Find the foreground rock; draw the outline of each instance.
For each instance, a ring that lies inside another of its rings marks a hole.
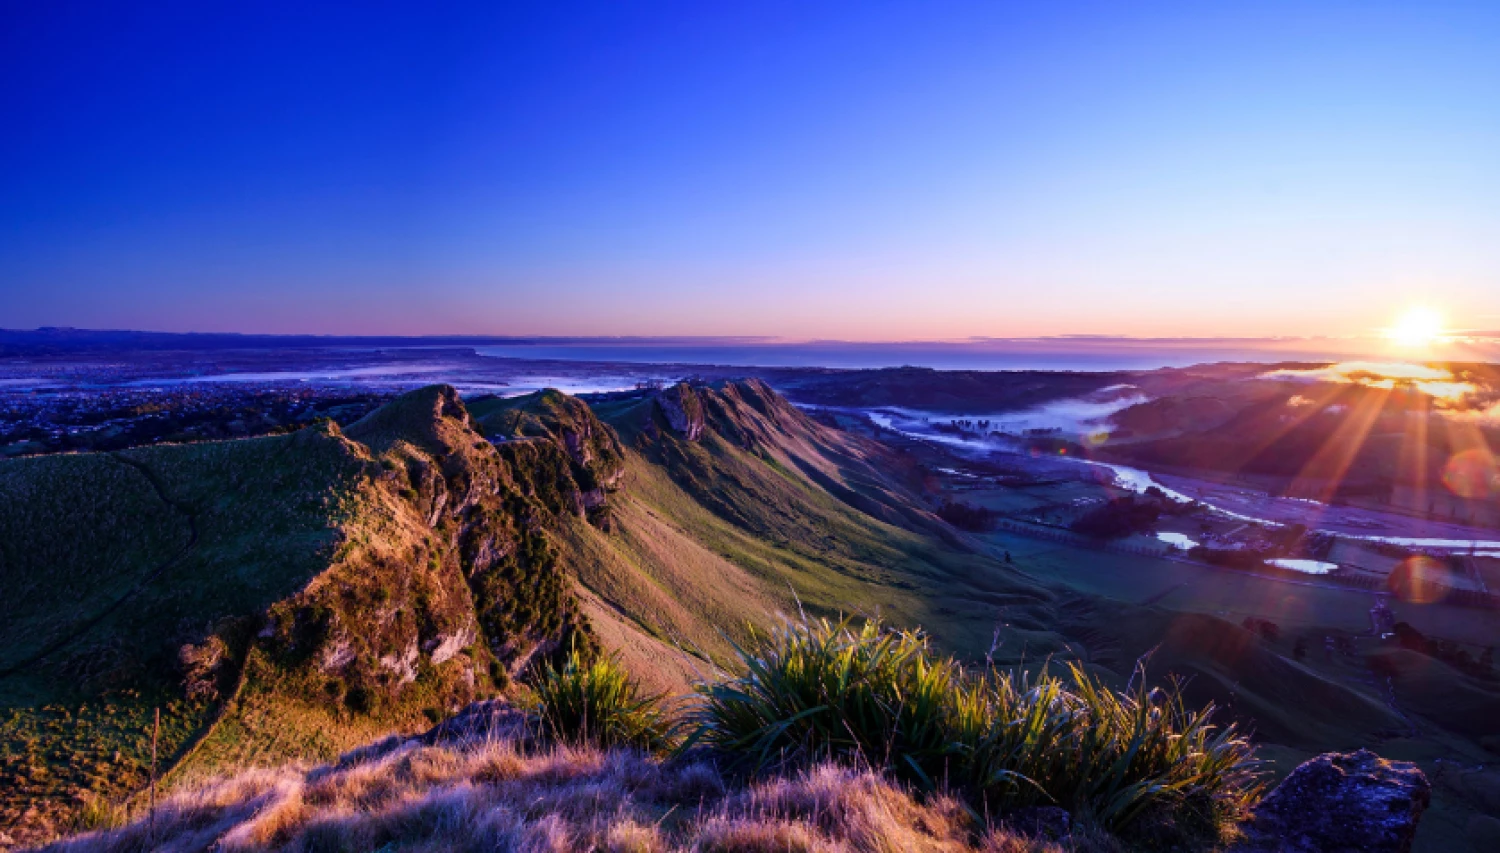
[[[1245,826],[1247,840],[1234,849],[1240,853],[1283,851],[1287,853],[1404,853],[1411,849],[1419,819],[1430,803],[1431,786],[1423,773],[1413,763],[1386,761],[1371,751],[1363,749],[1353,753],[1326,753],[1303,763],[1256,807],[1253,820]]]

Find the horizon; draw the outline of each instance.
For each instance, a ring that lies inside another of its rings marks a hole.
[[[1458,5],[1402,7],[1280,3],[1125,11],[1090,3],[1035,10],[1015,4],[955,5],[940,15],[911,4],[707,9],[690,5],[358,10],[275,5],[252,8],[16,6],[4,11],[1,108],[19,132],[0,141],[0,283],[8,300],[0,325],[287,334],[550,337],[768,336],[800,341],[948,341],[972,338],[1343,338],[1379,335],[1413,310],[1433,311],[1445,328],[1500,328],[1500,121],[1488,107],[1500,93],[1500,8]]]
[[[1389,375],[1400,375],[1402,365],[1464,365],[1500,361],[1500,333],[1440,334],[1407,341],[1390,334],[1337,338],[1254,338],[1200,337],[1150,338],[1099,335],[937,340],[855,341],[824,339],[801,340],[771,336],[666,336],[332,335],[77,329],[70,327],[45,327],[32,330],[0,329],[0,347],[12,347],[14,355],[45,354],[59,346],[75,355],[93,351],[127,352],[174,349],[214,351],[360,347],[394,350],[461,346],[480,356],[535,362],[570,362],[760,368],[886,369],[908,367],[948,371],[1138,371],[1233,363],[1258,364],[1293,363],[1355,364],[1390,368]]]

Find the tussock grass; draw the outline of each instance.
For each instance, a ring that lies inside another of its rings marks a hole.
[[[790,776],[736,788],[710,764],[692,761],[661,762],[635,750],[561,746],[533,751],[522,741],[480,739],[439,746],[423,746],[412,741],[368,762],[351,766],[251,771],[181,791],[158,808],[154,832],[146,820],[73,838],[48,848],[61,853],[123,853],[127,851],[369,850],[672,851],[770,851],[959,853],[963,851],[1058,851],[1064,848],[1004,833],[980,831],[960,804],[948,797],[917,798],[878,774],[835,765],[816,766]]]
[[[738,651],[745,674],[699,687],[702,702],[692,713],[695,740],[726,754],[754,774],[827,760],[869,767],[930,791],[954,789],[996,815],[1036,805],[1055,805],[1116,831],[1173,821],[1186,832],[1213,834],[1241,819],[1262,789],[1252,744],[1232,725],[1213,725],[1213,708],[1189,709],[1176,685],[1148,690],[1142,670],[1125,691],[1112,691],[1074,664],[1061,676],[1045,674],[1033,679],[995,671],[970,673],[951,658],[936,657],[922,633],[884,629],[878,622],[787,621],[770,633],[757,633]]]
[[[565,744],[591,744],[602,747],[626,746],[660,753],[673,745],[677,738],[678,725],[670,711],[663,706],[663,695],[646,693],[639,681],[627,673],[614,656],[600,656],[589,662],[575,647],[561,666],[548,664],[534,685],[541,722],[547,733]]]

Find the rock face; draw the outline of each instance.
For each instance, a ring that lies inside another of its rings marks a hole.
[[[541,438],[493,445],[484,439],[454,388],[434,385],[404,394],[352,425],[323,437],[361,469],[328,566],[299,592],[271,605],[267,614],[269,631],[257,641],[261,651],[295,676],[325,684],[327,695],[358,713],[371,713],[420,700],[450,707],[462,706],[517,672],[517,668],[571,642],[589,643],[588,628],[547,536],[561,513],[583,513],[570,459],[561,447]],[[429,682],[419,690],[409,689],[425,671]]]
[[[1412,763],[1385,761],[1374,753],[1363,749],[1353,753],[1326,753],[1303,763],[1256,807],[1253,820],[1246,825],[1247,840],[1234,848],[1239,853],[1282,851],[1292,853],[1404,853],[1411,849],[1419,818],[1430,803],[1431,787],[1424,774]]]
[[[661,392],[657,398],[657,403],[669,425],[675,432],[690,441],[697,441],[701,436],[705,428],[705,420],[703,404],[690,386],[685,383],[679,383]]]
[[[566,461],[566,470],[554,470],[550,460],[521,461],[521,468],[548,470],[547,483],[542,485],[542,492],[556,492],[560,502],[573,514],[587,518],[601,528],[609,529],[608,495],[621,487],[624,473],[624,457],[616,433],[597,418],[585,402],[551,389],[520,397],[477,401],[471,413],[478,424],[507,458],[527,456],[527,445],[542,441],[555,446]]]

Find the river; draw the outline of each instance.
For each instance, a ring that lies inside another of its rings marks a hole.
[[[1201,503],[1214,513],[1237,520],[1277,527],[1296,524],[1345,538],[1438,552],[1487,554],[1500,551],[1500,539],[1483,538],[1488,532],[1369,509],[1336,507],[1313,500],[1277,497],[1261,492],[1182,477],[1159,477],[1144,470],[1110,462],[1050,455],[1038,460],[1015,439],[996,437],[976,438],[934,430],[932,423],[945,423],[958,416],[886,408],[861,411],[879,426],[914,439],[939,443],[978,456],[1004,454],[1032,467],[1060,465],[1083,466],[1105,471],[1115,485],[1141,494],[1154,486],[1173,500]],[[1083,400],[1055,402],[1032,410],[988,417],[968,415],[961,420],[991,420],[993,424],[1025,424],[1025,429],[1053,429],[1074,436],[1105,428],[1104,419],[1116,409],[1111,401]],[[1373,526],[1394,530],[1390,536],[1359,532]],[[1417,526],[1444,536],[1405,535]],[[1131,406],[1134,397],[1120,397],[1119,401]]]

